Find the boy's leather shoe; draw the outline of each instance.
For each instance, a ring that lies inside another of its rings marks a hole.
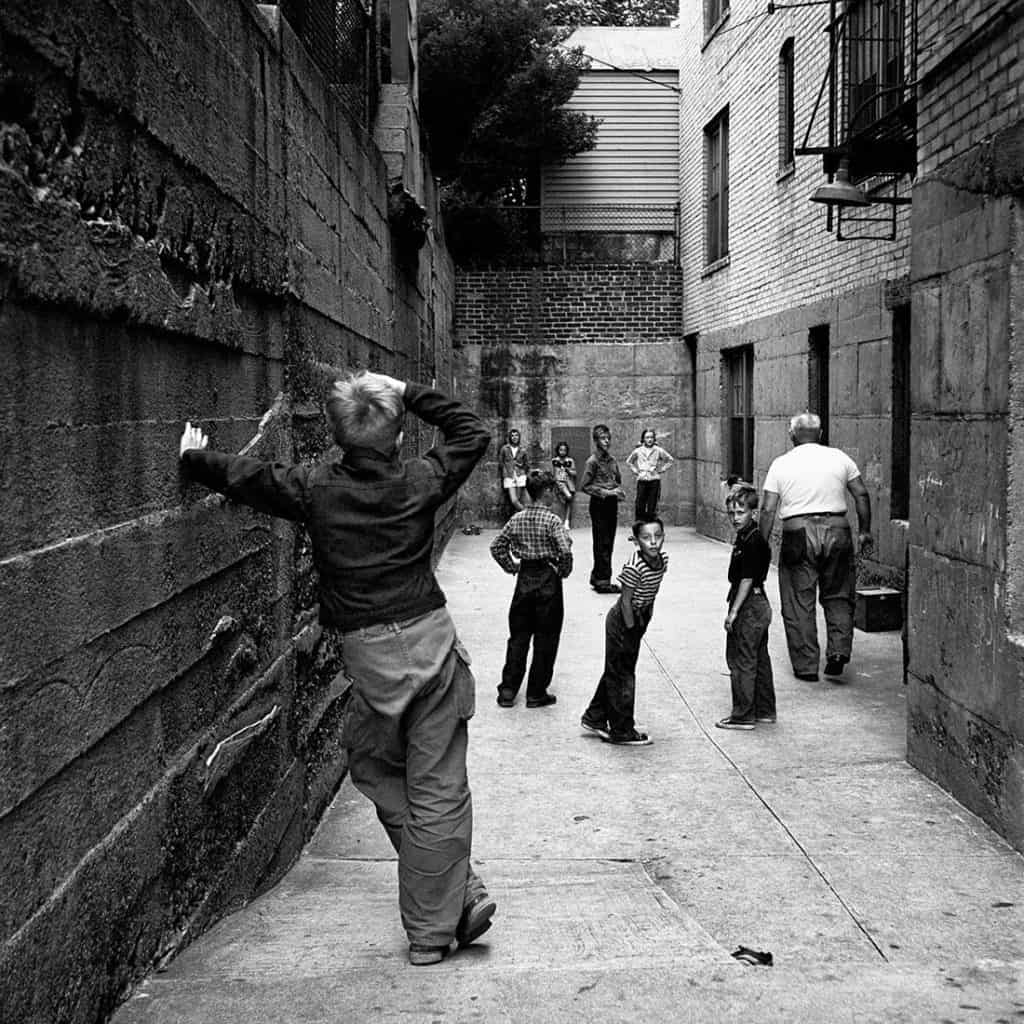
[[[839,658],[828,658],[823,672],[827,676],[838,676],[842,675],[846,663],[845,659]]]
[[[796,678],[803,681],[814,682],[819,681],[819,677],[817,673],[805,673],[793,672]]]
[[[497,704],[501,707],[506,708],[510,708],[514,706],[515,702],[514,696],[511,696],[506,693],[499,692],[497,699]]]
[[[527,708],[536,708],[549,706],[557,703],[557,697],[553,694],[547,693],[542,696],[536,697],[528,697],[526,701]]]
[[[423,966],[436,964],[442,961],[448,953],[449,947],[445,946],[437,947],[412,943],[409,947],[408,957],[410,965],[417,966]]]

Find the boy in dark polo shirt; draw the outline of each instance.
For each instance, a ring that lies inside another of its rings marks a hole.
[[[598,424],[593,429],[594,452],[586,462],[579,489],[588,495],[593,547],[593,566],[590,577],[590,586],[598,593],[617,594],[621,589],[611,581],[612,561],[619,501],[626,497],[621,485],[621,475],[616,459],[610,454],[611,432],[605,424]]]
[[[749,483],[739,482],[731,488],[726,501],[726,507],[736,533],[728,574],[730,587],[727,600],[728,610],[724,625],[727,634],[726,657],[731,676],[732,710],[728,717],[716,722],[717,727],[725,729],[753,730],[756,723],[773,723],[777,720],[772,668],[767,646],[771,609],[764,591],[764,584],[771,558],[769,545],[759,532],[754,516],[758,503],[757,491]]]

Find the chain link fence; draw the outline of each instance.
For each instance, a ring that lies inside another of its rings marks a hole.
[[[379,91],[378,69],[379,63],[379,23],[376,0],[282,0],[280,5],[282,13],[304,44],[311,57],[323,73],[329,89],[339,100],[352,121],[363,127],[371,126],[375,115]]]

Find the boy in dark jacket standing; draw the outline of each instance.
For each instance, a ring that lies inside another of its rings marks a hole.
[[[737,482],[730,491],[725,504],[736,534],[728,572],[729,590],[727,598],[728,610],[724,625],[727,634],[726,659],[730,671],[732,695],[732,713],[716,723],[722,729],[752,730],[756,723],[774,723],[777,719],[772,667],[768,650],[768,629],[773,615],[763,588],[771,560],[770,547],[760,532],[753,515],[758,503],[757,490],[749,483]]]
[[[187,423],[179,450],[184,468],[194,479],[259,511],[303,523],[310,533],[318,576],[320,619],[328,641],[339,645],[352,686],[343,734],[353,783],[370,799],[399,857],[399,906],[414,966],[440,962],[456,941],[461,947],[477,939],[490,925],[495,906],[471,867],[472,805],[466,769],[467,723],[474,710],[475,682],[431,566],[435,510],[454,494],[485,452],[490,439],[479,418],[465,406],[432,389],[368,371],[335,383],[327,400],[327,414],[344,458],[311,466],[279,464],[207,451],[204,433]],[[444,440],[421,457],[403,461],[399,455],[405,410],[440,430]]]
[[[587,459],[580,484],[580,490],[590,496],[589,509],[591,520],[593,551],[593,567],[590,577],[591,587],[599,593],[620,593],[620,588],[612,582],[612,559],[618,511],[618,502],[626,497],[621,485],[621,475],[616,459],[610,454],[611,432],[605,424],[598,424],[593,429],[594,453]]]

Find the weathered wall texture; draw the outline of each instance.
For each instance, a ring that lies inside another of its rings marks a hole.
[[[337,736],[336,665],[319,643],[306,534],[208,496],[179,478],[176,444],[186,417],[203,424],[218,447],[286,458],[318,456],[328,447],[320,415],[320,365],[378,367],[403,376],[449,379],[453,273],[432,236],[416,267],[397,266],[387,222],[388,174],[370,138],[354,134],[287,26],[268,20],[250,0],[58,2],[9,0],[0,9],[0,392],[0,605],[4,610],[0,666],[0,1019],[11,1022],[92,1022],[102,1017],[133,979],[221,913],[281,876],[345,773]]]
[[[826,229],[826,209],[808,198],[825,179],[819,157],[797,157],[792,165],[779,164],[778,58],[785,40],[793,39],[796,145],[802,144],[829,59],[825,7],[778,9],[740,46],[745,34],[730,30],[764,13],[756,0],[734,0],[721,31],[705,42],[700,4],[683,4],[681,79],[681,180],[684,326],[687,336],[696,336],[699,424],[696,433],[698,529],[724,539],[733,533],[724,513],[722,480],[730,473],[725,419],[729,397],[723,376],[723,350],[753,345],[754,483],[760,486],[772,458],[789,450],[788,419],[796,413],[815,406],[810,395],[810,328],[829,328],[829,442],[847,451],[857,462],[871,494],[876,548],[871,560],[862,560],[861,579],[903,585],[906,539],[905,521],[890,519],[892,372],[892,305],[907,277],[909,244],[907,207],[899,207],[895,239],[841,241]],[[705,248],[704,127],[727,106],[729,115],[729,251],[726,258],[708,265]],[[827,141],[828,115],[819,109],[808,145],[822,145]],[[883,208],[871,207],[872,216],[883,216]]]
[[[1022,5],[998,5],[1003,14],[993,18],[990,4],[921,4],[923,38],[942,38],[947,45],[927,51],[921,70],[919,144],[929,167],[914,189],[911,287],[913,304],[912,493],[909,562],[908,758],[1024,850],[1024,603],[1021,598],[1024,569],[1024,481],[1022,327],[1024,312],[1024,138],[1019,61],[1024,33]]]
[[[674,268],[655,265],[619,264],[596,266],[564,266],[484,271],[459,271],[456,308],[457,365],[455,371],[463,392],[477,395],[478,409],[497,440],[462,492],[461,513],[469,521],[500,523],[507,519],[497,462],[498,447],[510,428],[519,428],[534,466],[550,469],[553,431],[576,430],[572,453],[580,471],[590,452],[589,432],[596,422],[606,422],[613,432],[613,452],[622,462],[647,426],[657,431],[662,444],[678,458],[663,479],[660,511],[668,523],[693,523],[693,379],[691,354],[681,337],[679,276]],[[628,500],[619,504],[622,523],[631,522],[633,513],[633,476],[622,466]],[[586,525],[586,497],[577,501],[573,524]]]

